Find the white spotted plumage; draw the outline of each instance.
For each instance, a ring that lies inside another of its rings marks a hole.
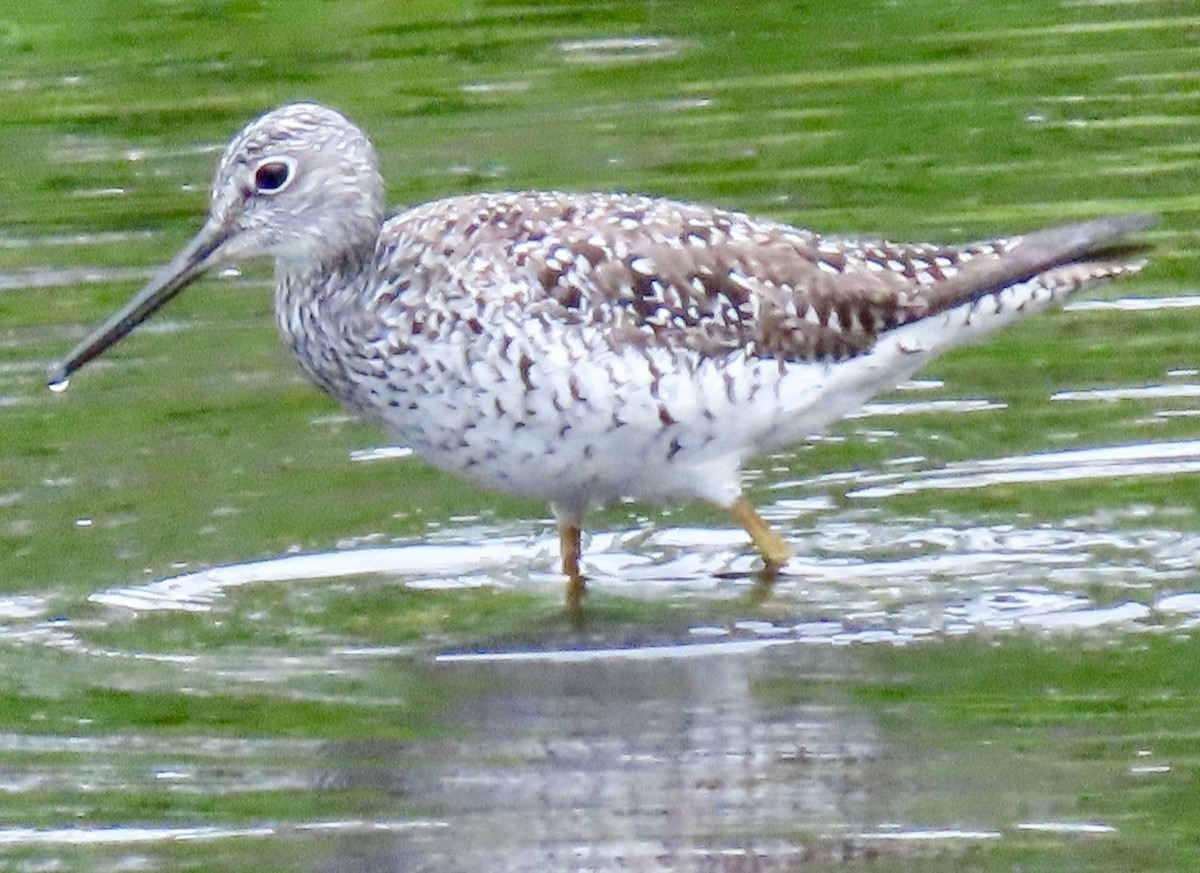
[[[208,223],[193,242],[123,310],[73,353],[55,375],[61,379],[115,342],[212,263],[254,254],[276,258],[276,311],[283,338],[315,381],[345,404],[378,420],[434,465],[499,490],[551,500],[560,519],[565,569],[578,582],[578,531],[587,505],[626,496],[655,501],[694,497],[731,509],[773,567],[782,563],[788,549],[742,499],[738,471],[748,457],[792,443],[828,425],[946,349],[1062,298],[1087,281],[1123,276],[1141,266],[1124,255],[1108,260],[1101,250],[1148,223],[1146,216],[1102,219],[1007,239],[954,247],[843,240],[725,210],[635,195],[520,192],[460,196],[428,203],[384,220],[383,189],[373,149],[360,130],[335,111],[306,103],[277,109],[252,123],[231,143],[217,169]]]

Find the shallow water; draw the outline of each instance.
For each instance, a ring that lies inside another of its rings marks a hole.
[[[927,3],[759,4],[406,4],[403,19],[375,3],[292,3],[285,18],[250,4],[128,4],[69,9],[22,0],[0,15],[0,107],[6,120],[0,222],[0,870],[787,870],[919,865],[923,869],[1195,869],[1196,624],[1200,617],[1196,193],[1195,12],[1184,3],[1020,3],[972,9]],[[591,590],[580,615],[566,612],[546,507],[494,496],[437,474],[309,388],[277,343],[264,267],[225,271],[183,297],[58,395],[44,389],[45,367],[110,313],[198,227],[215,158],[234,129],[276,102],[316,98],[344,109],[374,136],[394,203],[488,188],[628,189],[717,203],[845,234],[957,240],[1112,212],[1161,211],[1146,272],[941,361],[830,431],[747,470],[750,496],[798,553],[775,585],[762,584],[742,533],[705,507],[619,505],[593,515],[584,549]]]

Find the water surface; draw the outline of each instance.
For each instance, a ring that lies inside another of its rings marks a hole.
[[[783,870],[910,866],[926,869],[1195,869],[1196,643],[1200,588],[1197,312],[1195,12],[1187,3],[1016,3],[980,8],[916,2],[801,5],[463,3],[345,4],[102,4],[70,9],[19,0],[0,15],[0,91],[7,172],[0,180],[0,825],[0,870]],[[762,585],[742,533],[706,507],[617,505],[591,517],[583,563],[593,583],[581,617],[565,611],[547,508],[486,493],[436,473],[309,387],[279,345],[270,316],[269,267],[250,264],[200,284],[56,396],[44,389],[45,368],[110,313],[199,227],[214,162],[229,135],[268,106],[314,98],[349,112],[376,140],[394,204],[489,188],[627,189],[730,206],[843,234],[958,240],[1114,212],[1159,211],[1152,265],[1143,274],[941,361],[831,431],[747,470],[749,494],[798,552],[775,586]]]

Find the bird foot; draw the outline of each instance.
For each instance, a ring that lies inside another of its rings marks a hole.
[[[763,557],[765,564],[763,573],[774,577],[792,556],[792,550],[783,538],[770,527],[744,496],[739,496],[729,509],[732,518],[748,532],[754,545]]]
[[[569,576],[566,587],[566,600],[568,611],[572,613],[578,612],[582,606],[582,602],[587,593],[586,581],[584,577],[580,575]]]

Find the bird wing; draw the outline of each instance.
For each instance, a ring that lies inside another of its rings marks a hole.
[[[1019,237],[959,246],[905,245],[828,239],[784,224],[753,219],[741,213],[631,195],[571,195],[550,192],[479,195],[437,201],[397,217],[385,231],[382,255],[391,274],[414,277],[428,312],[441,312],[439,325],[423,324],[422,333],[445,325],[444,318],[475,320],[478,333],[499,317],[559,327],[599,330],[613,348],[647,346],[689,350],[719,358],[737,350],[788,361],[839,361],[868,351],[884,331],[927,317],[1043,274],[1069,291],[1088,279],[1120,272],[1119,264],[1080,261],[1096,248],[1144,225],[1144,217],[1098,220]]]

